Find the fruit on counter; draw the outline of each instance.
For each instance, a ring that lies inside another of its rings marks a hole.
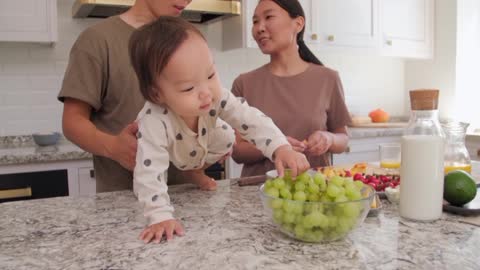
[[[476,195],[477,191],[477,187],[475,182],[472,176],[466,172],[462,170],[454,170],[445,175],[444,180],[444,199],[452,205],[457,206],[461,206],[468,203],[474,199]]]
[[[379,108],[370,112],[368,115],[374,123],[379,123],[388,122],[389,120],[389,114],[383,110]]]
[[[365,184],[367,184],[371,186],[377,191],[385,191],[385,188],[389,187],[394,188],[395,188],[400,185],[400,176],[398,175],[373,174],[367,174],[357,173],[353,175],[353,179],[356,180],[361,181]]]
[[[359,199],[370,197],[371,189],[366,189],[362,181],[354,181],[351,177],[347,178],[336,176],[327,179],[325,175],[318,172],[313,173],[303,172],[294,180],[282,178],[268,179],[264,185],[264,192],[268,197],[265,206],[270,209],[274,223],[279,226],[281,230],[301,240],[312,242],[335,240],[341,238],[357,225],[357,220],[370,202]]]

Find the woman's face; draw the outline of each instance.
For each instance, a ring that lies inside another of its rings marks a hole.
[[[293,19],[289,16],[288,12],[282,8],[273,1],[269,0],[260,0],[254,12],[253,21],[252,34],[262,52],[266,54],[274,54],[290,48],[297,49],[296,35],[303,29],[304,23],[304,19],[300,17]]]
[[[183,10],[192,0],[145,0],[145,2],[149,9],[152,14],[157,18],[161,16],[179,16]]]

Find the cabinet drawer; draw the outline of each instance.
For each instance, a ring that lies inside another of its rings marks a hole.
[[[8,174],[0,175],[0,202],[14,201],[18,200],[35,199],[62,196],[69,196],[68,185],[68,175],[67,170],[53,170],[51,171],[43,171],[20,173]]]

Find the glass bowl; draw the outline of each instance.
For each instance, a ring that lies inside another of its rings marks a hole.
[[[328,242],[342,239],[362,224],[370,209],[375,195],[375,191],[370,185],[364,185],[361,190],[362,198],[358,200],[354,200],[343,202],[320,202],[298,201],[281,198],[271,197],[264,192],[265,184],[259,187],[259,191],[265,213],[279,230],[285,234],[295,239],[307,242]]]

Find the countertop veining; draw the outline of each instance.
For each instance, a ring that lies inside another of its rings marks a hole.
[[[343,240],[324,244],[313,244],[296,241],[285,236],[272,225],[264,214],[256,186],[239,187],[235,180],[221,180],[216,192],[199,191],[190,185],[170,186],[169,191],[177,216],[185,226],[186,235],[167,243],[146,245],[137,238],[146,222],[142,214],[141,207],[131,191],[102,193],[95,196],[78,198],[64,197],[0,204],[0,268],[5,270],[16,269],[241,269],[463,269],[480,269],[480,227],[464,223],[462,217],[446,214],[438,221],[431,223],[416,223],[403,220],[398,217],[397,208],[386,201],[378,217],[368,217],[363,225]]]

